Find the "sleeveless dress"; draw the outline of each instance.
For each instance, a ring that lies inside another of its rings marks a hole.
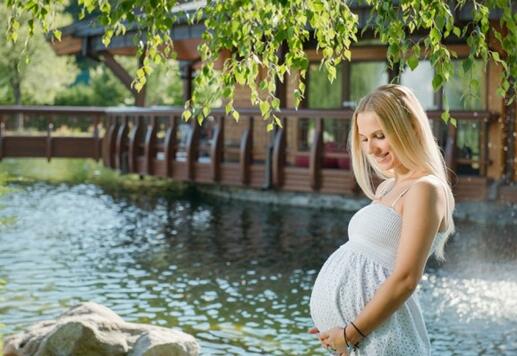
[[[342,245],[326,260],[315,281],[310,300],[310,314],[315,327],[322,332],[334,327],[343,327],[353,321],[373,297],[377,289],[389,276],[393,270],[401,232],[402,218],[394,208],[396,203],[410,188],[414,182],[405,189],[390,206],[373,202],[356,212],[351,219],[348,226],[349,241]],[[351,355],[369,356],[390,355],[396,356],[411,355],[430,355],[430,344],[418,299],[415,291],[388,319],[361,341],[360,348]],[[434,240],[428,257],[434,252],[436,244],[444,234],[438,233]]]

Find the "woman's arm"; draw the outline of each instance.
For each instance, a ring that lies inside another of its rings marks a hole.
[[[416,288],[422,276],[432,242],[439,228],[445,209],[445,199],[442,188],[426,180],[423,180],[414,184],[408,192],[404,201],[404,208],[402,218],[402,230],[394,269],[391,275],[380,285],[372,299],[359,314],[353,322],[366,336],[386,320],[406,301]],[[336,328],[320,334],[320,338],[325,339],[330,337],[329,343],[333,345],[340,345],[344,342],[343,329]],[[363,338],[351,325],[346,330],[348,341],[355,344]],[[336,340],[339,336],[340,340]]]

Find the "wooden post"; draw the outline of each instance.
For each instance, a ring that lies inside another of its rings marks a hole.
[[[488,133],[488,124],[487,126],[488,118],[484,117],[479,119],[480,139],[480,153],[479,162],[480,176],[485,177],[487,173],[487,167],[489,163],[488,160],[488,145],[487,141]]]
[[[276,134],[274,138],[273,157],[272,173],[273,179],[273,185],[277,188],[283,187],[284,182],[284,177],[286,154],[286,139],[287,121],[285,117],[281,119],[282,124],[282,128],[278,128]]]
[[[153,115],[150,120],[149,124],[147,126],[144,148],[145,166],[145,171],[148,175],[152,175],[154,171],[154,160],[156,156],[156,135],[157,131],[156,124],[156,116]]]
[[[187,158],[188,180],[194,180],[195,174],[195,164],[198,160],[199,146],[200,126],[198,124],[196,119],[191,119],[191,130],[187,142],[187,148],[186,146],[187,154]]]
[[[126,173],[128,168],[127,159],[127,143],[129,127],[128,124],[128,118],[125,114],[122,119],[122,123],[119,125],[116,137],[116,142],[114,155],[115,157],[115,168],[125,173]]]
[[[137,115],[133,117],[133,123],[134,125],[131,131],[129,136],[128,157],[128,171],[132,173],[138,173],[138,169],[137,162],[141,137],[141,122],[143,118]]]
[[[110,115],[108,118],[108,123],[109,127],[106,131],[104,142],[104,166],[111,168],[115,168],[116,166],[115,158],[116,146],[116,136],[118,132],[118,123],[115,115]]]
[[[313,138],[313,144],[311,148],[310,157],[309,172],[311,189],[315,190],[319,190],[321,186],[321,173],[323,150],[323,137],[324,123],[322,118],[316,118],[316,126]]]
[[[216,128],[212,142],[210,155],[211,157],[212,181],[216,182],[220,181],[221,171],[221,162],[223,158],[224,142],[224,129],[225,115],[221,115],[217,117],[218,124]]]
[[[506,154],[504,178],[505,183],[509,184],[513,182],[515,174],[515,138],[514,134],[516,134],[517,130],[516,124],[517,122],[516,118],[517,112],[516,108],[517,104],[515,101],[511,104],[509,104],[509,100],[514,93],[513,89],[510,89],[505,99],[505,111],[504,109],[505,116],[504,120],[506,129],[506,141],[505,139]],[[517,80],[516,78],[512,78],[511,83]],[[512,87],[510,84],[510,88]]]
[[[194,68],[193,67],[192,62],[189,62],[184,65],[181,66],[181,79],[183,79],[183,99],[184,101],[188,101],[193,98],[192,97],[192,76],[194,72]]]
[[[254,121],[254,117],[250,115],[248,122],[248,126],[243,134],[241,138],[240,147],[240,163],[241,183],[244,185],[248,185],[250,182],[250,169],[253,159],[253,139]]]
[[[164,140],[164,156],[166,168],[166,177],[172,177],[173,173],[173,168],[172,161],[175,160],[176,154],[177,138],[178,116],[173,116],[169,118],[170,122],[169,127],[166,132]]]
[[[52,147],[53,141],[52,143],[52,138],[51,134],[53,129],[53,117],[49,117],[48,119],[47,128],[47,137],[46,154],[48,162],[52,161],[51,160],[52,154]]]
[[[446,144],[445,155],[446,164],[449,169],[449,178],[452,185],[454,181],[454,176],[456,169],[456,151],[457,127],[449,123],[448,126],[448,135]]]

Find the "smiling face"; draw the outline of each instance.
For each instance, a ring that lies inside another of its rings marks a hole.
[[[374,159],[380,168],[384,171],[395,169],[401,165],[399,161],[390,146],[389,140],[386,135],[380,124],[380,119],[376,113],[372,111],[365,111],[357,114],[357,124],[358,132],[361,143],[361,147],[364,153]]]

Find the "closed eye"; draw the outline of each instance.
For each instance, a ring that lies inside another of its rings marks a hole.
[[[382,134],[378,134],[373,137],[380,140],[381,140],[385,138],[386,137]],[[361,139],[361,142],[366,142],[369,140],[367,139]]]

